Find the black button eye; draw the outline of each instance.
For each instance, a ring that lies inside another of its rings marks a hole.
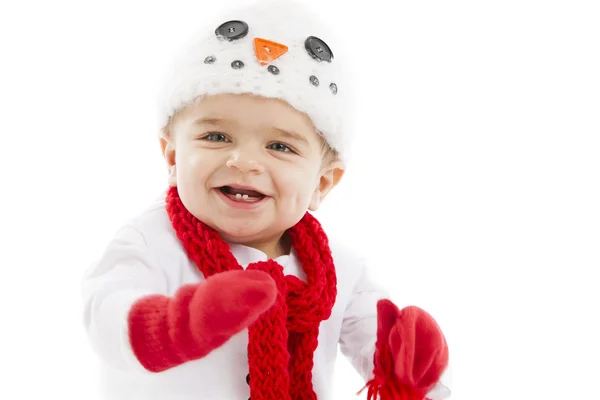
[[[242,69],[244,67],[244,63],[243,62],[239,60],[236,60],[232,62],[231,65],[233,69]]]
[[[311,36],[306,39],[305,43],[305,47],[310,56],[318,61],[322,61],[331,62],[334,58],[331,50],[327,44],[322,40],[313,36]]]
[[[233,20],[234,21],[229,21],[222,24],[215,30],[215,33],[218,38],[223,39],[228,41],[232,41],[240,39],[244,37],[248,34],[249,29],[248,24],[243,21]]]
[[[268,68],[268,71],[274,75],[278,75],[280,72],[279,68],[274,65],[270,65]]]

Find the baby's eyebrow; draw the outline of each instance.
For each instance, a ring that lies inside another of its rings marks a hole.
[[[304,143],[308,144],[308,140],[302,135],[295,132],[290,131],[275,127],[273,130],[278,133],[284,136],[289,137],[298,141],[304,142]]]
[[[225,119],[217,118],[210,118],[206,117],[204,118],[200,118],[196,119],[193,123],[195,125],[206,125],[221,126],[225,124],[226,120]]]

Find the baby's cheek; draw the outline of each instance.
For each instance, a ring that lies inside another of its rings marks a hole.
[[[185,162],[188,168],[196,170],[200,168],[203,163],[207,163],[207,156],[203,155],[201,151],[197,151],[189,150],[184,155]]]
[[[187,180],[197,181],[201,179],[206,176],[206,172],[208,169],[206,162],[202,156],[196,152],[192,152],[182,155],[178,168],[181,174],[186,177]]]
[[[293,195],[293,206],[291,212],[298,213],[304,213],[308,209],[312,196],[313,190],[305,183],[300,182],[296,187],[296,189]]]

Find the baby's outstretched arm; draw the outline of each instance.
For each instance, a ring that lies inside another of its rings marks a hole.
[[[202,283],[184,286],[172,297],[153,295],[142,298],[133,305],[128,317],[129,335],[134,354],[146,369],[153,372],[160,372],[189,361],[201,358],[222,345],[232,336],[246,328],[274,303],[277,291],[273,279],[263,271],[243,271],[229,271],[214,275]]]
[[[230,337],[246,328],[274,303],[277,292],[276,285],[269,275],[260,271],[231,271],[215,275],[200,283],[182,286],[173,296],[167,296],[167,284],[164,274],[153,262],[146,248],[143,236],[135,228],[124,228],[109,245],[100,261],[89,272],[84,281],[83,291],[85,302],[85,326],[95,350],[102,359],[122,369],[135,369],[152,372],[161,372],[186,362],[201,358],[226,342]]]

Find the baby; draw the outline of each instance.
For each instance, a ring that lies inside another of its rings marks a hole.
[[[365,381],[355,383],[357,390],[365,387],[369,398],[415,400],[448,398],[450,389],[440,380],[448,365],[448,348],[442,332],[432,317],[418,307],[397,308],[369,277],[363,260],[352,251],[328,236],[310,211],[315,211],[343,177],[351,131],[342,124],[348,111],[341,69],[344,61],[334,56],[335,40],[316,17],[292,1],[264,0],[215,21],[211,29],[202,30],[178,60],[164,96],[160,141],[168,172],[168,190],[153,206],[123,225],[97,262],[87,271],[83,283],[85,328],[103,366],[102,395],[104,399],[233,400],[323,400],[332,398],[332,379],[338,346]]]

